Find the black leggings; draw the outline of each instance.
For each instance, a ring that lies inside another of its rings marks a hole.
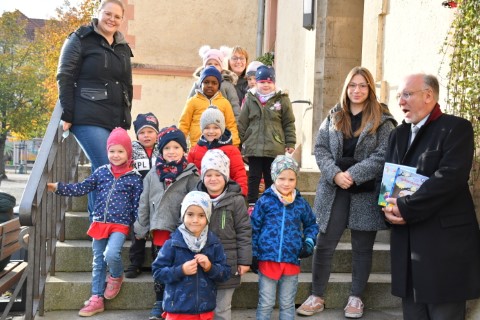
[[[265,189],[269,188],[273,183],[271,176],[271,165],[274,159],[270,157],[248,157],[249,169],[248,186],[248,190],[247,199],[249,204],[254,203],[258,200],[259,192],[259,187],[262,175],[265,183]]]

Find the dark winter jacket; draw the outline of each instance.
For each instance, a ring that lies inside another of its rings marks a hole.
[[[252,228],[252,238],[253,256],[257,257],[259,261],[285,262],[300,265],[299,255],[305,238],[310,238],[315,241],[318,231],[318,226],[315,220],[315,216],[308,202],[297,192],[294,202],[286,206],[280,201],[277,195],[270,186],[263,194],[256,203],[251,216]]]
[[[221,150],[226,154],[230,161],[230,178],[239,184],[242,190],[242,194],[246,196],[248,191],[247,176],[243,159],[241,154],[239,148],[232,145],[232,139],[230,131],[226,129],[224,134],[218,140],[216,139],[210,143],[202,136],[197,143],[189,152],[187,159],[189,163],[194,163],[199,171],[201,170],[201,162],[206,152],[211,149],[217,149]]]
[[[251,243],[252,230],[249,215],[248,216],[245,200],[241,193],[240,186],[235,182],[230,180],[226,187],[226,193],[214,206],[208,229],[218,236],[224,248],[227,258],[227,263],[231,268],[231,278],[226,282],[218,284],[218,288],[224,289],[227,288],[234,288],[240,286],[240,277],[237,272],[238,265],[242,265],[247,266],[251,265],[252,256]],[[201,180],[196,188],[200,191],[208,192]]]
[[[71,184],[67,184],[59,182],[55,193],[64,196],[82,196],[94,190],[98,191],[94,207],[93,218],[93,222],[101,222],[116,223],[130,226],[136,220],[139,200],[143,190],[142,179],[140,174],[135,169],[129,172],[116,179],[110,169],[110,165],[103,165],[96,170],[82,182]]]
[[[161,182],[154,166],[144,179],[143,183],[144,191],[141,196],[138,213],[138,218],[134,225],[135,235],[139,238],[144,238],[150,230],[166,230],[172,232],[181,224],[180,219],[181,202],[187,193],[195,189],[199,180],[197,170],[194,164],[188,164],[182,173],[178,175],[175,181],[166,188],[164,182]]]
[[[209,230],[207,243],[200,253],[206,255],[212,264],[211,268],[207,273],[199,266],[196,274],[187,276],[182,272],[182,265],[186,262],[194,259],[195,253],[188,248],[181,233],[177,230],[172,235],[170,239],[165,242],[152,266],[152,271],[154,280],[165,284],[165,288],[163,302],[164,311],[171,313],[190,314],[198,314],[213,311],[216,306],[216,294],[217,290],[215,282],[227,281],[230,276],[230,267],[226,263],[226,256],[219,239]]]
[[[255,95],[254,91],[248,91],[245,102],[238,119],[238,130],[241,142],[244,148],[243,155],[249,157],[274,157],[285,153],[285,148],[295,148],[296,141],[295,120],[290,100],[287,94],[279,91],[272,97],[263,106]]]
[[[132,147],[133,151],[132,154],[132,158],[134,162],[134,166],[137,171],[142,175],[142,178],[146,178],[145,177],[150,170],[150,169],[155,166],[156,159],[158,155],[158,150],[155,143],[152,153],[150,157],[148,155],[145,149],[140,142],[136,141],[132,141]]]
[[[230,102],[235,118],[237,119],[240,113],[240,101],[237,94],[235,87],[238,77],[234,72],[227,70],[222,70],[221,74],[223,80],[220,86],[220,91],[225,98]],[[200,75],[203,70],[204,66],[197,68],[193,75],[197,80],[195,81],[187,98],[188,99],[195,95],[197,90],[201,90]]]
[[[96,26],[98,22],[95,18],[90,25],[81,27],[69,36],[63,45],[59,61],[57,73],[57,79],[59,90],[59,97],[63,110],[61,119],[74,125],[90,125],[102,127],[111,130],[116,127],[121,127],[128,130],[131,124],[131,104],[133,91],[131,65],[130,59],[133,55],[129,46],[120,32],[116,32],[114,36],[114,42],[111,46],[103,36],[98,33]]]

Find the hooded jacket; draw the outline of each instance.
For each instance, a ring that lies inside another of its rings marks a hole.
[[[227,258],[227,263],[231,268],[231,278],[226,282],[218,283],[218,289],[234,288],[240,286],[240,277],[237,272],[238,265],[250,266],[252,259],[251,239],[252,233],[250,219],[248,215],[245,200],[241,193],[239,185],[235,182],[231,180],[226,185],[225,193],[215,206],[214,205],[209,224],[209,230],[213,232],[220,240],[224,248]],[[201,180],[198,184],[197,189],[208,193],[206,188]]]
[[[201,114],[211,105],[215,106],[224,114],[226,127],[232,134],[232,141],[234,146],[239,146],[240,142],[238,134],[237,124],[230,104],[227,99],[225,99],[220,91],[219,91],[210,99],[205,96],[201,91],[197,91],[197,93],[187,101],[179,120],[179,128],[185,135],[189,137],[191,147],[194,147],[202,134],[200,124]]]
[[[69,36],[62,47],[57,73],[57,80],[59,91],[59,97],[63,110],[61,119],[74,125],[90,125],[97,126],[112,130],[116,127],[121,127],[127,130],[131,127],[131,104],[133,92],[131,65],[130,58],[134,56],[123,35],[117,31],[114,35],[114,42],[111,46],[97,30],[98,19],[94,19],[90,25],[81,27]]]
[[[240,113],[240,101],[238,98],[237,92],[235,88],[235,84],[237,83],[238,77],[234,72],[227,70],[222,70],[221,73],[223,81],[220,85],[220,91],[225,98],[229,101],[231,105],[236,119],[237,119]],[[201,66],[195,71],[193,75],[196,80],[194,83],[187,99],[195,95],[197,90],[201,90],[200,75],[204,68],[205,67]]]
[[[188,164],[184,170],[168,188],[165,188],[165,184],[160,181],[155,166],[151,169],[144,179],[143,184],[144,190],[140,198],[138,217],[134,224],[134,231],[137,238],[144,238],[150,230],[166,230],[171,232],[175,231],[180,224],[181,203],[186,194],[196,188],[199,178],[195,164]]]
[[[284,154],[287,147],[291,148],[295,148],[296,141],[295,124],[295,119],[288,94],[278,91],[263,106],[255,94],[255,90],[247,92],[245,102],[238,119],[238,128],[240,139],[243,145],[243,155],[247,157],[270,157],[274,158],[278,155]]]
[[[242,194],[246,196],[248,191],[247,176],[246,171],[242,157],[238,147],[234,147],[232,144],[232,140],[230,130],[226,129],[224,134],[218,140],[216,139],[210,143],[202,136],[195,147],[192,148],[189,153],[187,159],[189,163],[194,163],[201,174],[201,162],[206,152],[211,149],[217,149],[221,150],[226,154],[230,161],[230,178],[239,184],[242,190]]]
[[[129,171],[116,179],[110,169],[110,164],[100,167],[82,182],[72,184],[58,183],[55,193],[64,196],[82,196],[94,190],[97,190],[97,197],[94,205],[93,222],[116,223],[129,226],[136,220],[139,200],[143,190],[141,175],[135,170]]]

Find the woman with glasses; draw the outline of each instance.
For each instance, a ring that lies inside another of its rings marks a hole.
[[[230,57],[228,61],[228,69],[234,72],[238,76],[238,80],[235,86],[237,93],[239,101],[243,101],[248,89],[248,82],[246,78],[246,69],[249,63],[248,54],[247,50],[244,48],[239,46],[235,46],[232,50]]]
[[[121,0],[102,0],[96,16],[90,24],[79,28],[68,37],[62,48],[59,60],[57,75],[60,102],[63,109],[63,130],[72,132],[91,162],[92,172],[100,166],[109,163],[106,148],[106,141],[111,131],[116,127],[121,127],[128,130],[131,124],[132,80],[131,62],[132,52],[123,35],[118,30],[123,20],[125,8]],[[96,195],[89,193],[88,209],[91,216]]]
[[[324,298],[325,290],[330,276],[332,260],[335,249],[345,229],[351,229],[352,259],[352,283],[345,313],[346,318],[360,318],[363,314],[363,305],[361,298],[367,283],[371,270],[373,246],[377,230],[385,229],[386,225],[378,208],[378,194],[375,190],[375,181],[382,173],[389,134],[394,129],[396,122],[386,107],[377,101],[373,77],[369,71],[362,67],[355,67],[347,75],[338,104],[332,109],[319,128],[314,151],[317,163],[322,173],[317,189],[314,207],[319,228],[312,264],[312,293],[308,298],[297,310],[298,314],[309,316],[322,311],[326,302]]]

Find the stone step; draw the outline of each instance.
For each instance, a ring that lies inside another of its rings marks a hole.
[[[69,240],[64,242],[58,242],[56,252],[56,263],[55,267],[57,272],[87,272],[91,271],[92,256],[91,241],[87,240]],[[350,243],[342,242],[338,244],[333,260],[332,267],[332,272],[345,273],[351,272],[351,264],[352,260],[351,247]],[[380,243],[375,243],[372,266],[372,272],[385,273],[390,272],[390,252],[388,244]],[[131,242],[127,240],[123,247],[122,254],[122,258],[125,268],[129,266],[129,258],[128,254]],[[149,269],[152,263],[151,248],[151,243],[147,240],[146,253],[144,267]],[[301,265],[302,272],[312,272],[312,256],[302,260]]]
[[[78,310],[90,296],[91,280],[91,272],[66,273],[58,272],[53,276],[48,277],[45,289],[45,311],[64,310]],[[106,309],[117,310],[134,310],[143,309],[148,310],[154,302],[154,296],[152,280],[151,276],[145,273],[134,279],[126,279],[118,296],[114,299],[106,302]],[[400,308],[401,300],[390,294],[390,274],[372,273],[364,295],[364,302],[367,308],[381,309],[386,308]],[[344,273],[333,273],[330,278],[325,297],[327,309],[339,309],[343,308],[348,297],[351,284],[351,275]],[[232,302],[232,307],[238,309],[255,309],[258,302],[258,275],[249,272],[242,279],[242,285],[236,289]],[[296,304],[301,304],[310,295],[311,285],[311,274],[302,272],[299,276],[297,296],[295,300]]]
[[[94,315],[96,320],[143,320],[147,319],[151,309],[139,310],[108,310],[109,306],[107,301],[105,312]],[[364,311],[364,315],[363,319],[374,320],[402,320],[403,318],[401,308],[370,309],[367,307]],[[85,319],[85,318],[78,316],[78,310],[69,310],[65,311],[49,311],[44,314],[44,316],[36,316],[35,319],[44,320],[63,320],[67,319],[76,320]],[[343,308],[335,309],[330,309],[326,308],[323,312],[307,318],[313,320],[319,319],[326,320],[333,320],[344,319],[344,313]],[[241,320],[256,319],[256,309],[232,309],[232,320]],[[279,319],[279,314],[278,309],[275,309],[272,315],[272,319]],[[296,320],[307,319],[305,316],[296,315],[294,319]],[[21,320],[22,318],[18,317],[14,317],[13,320]]]

